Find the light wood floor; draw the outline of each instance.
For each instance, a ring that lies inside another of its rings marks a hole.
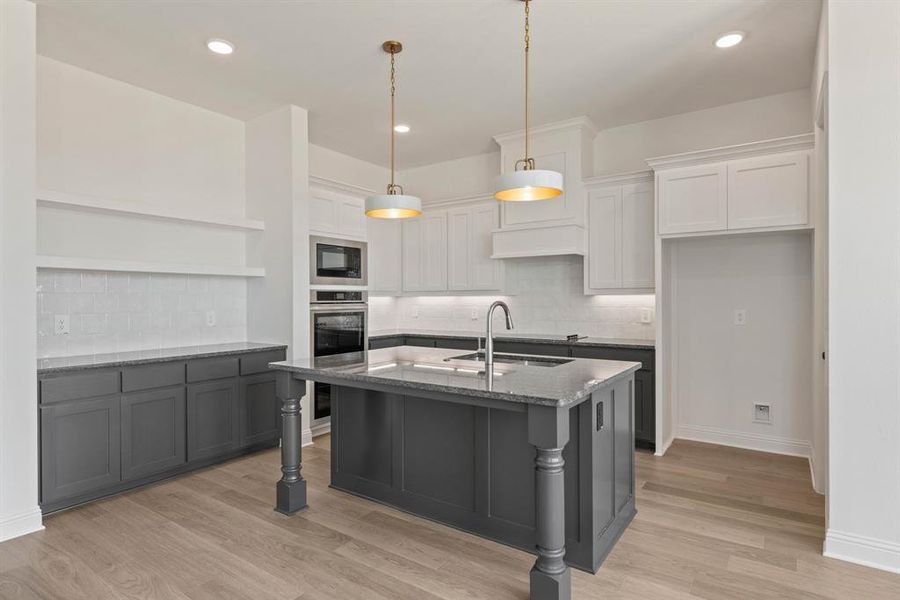
[[[0,598],[83,599],[125,598],[343,600],[528,599],[527,573],[533,561],[531,555],[329,489],[328,437],[304,451],[304,474],[309,482],[309,510],[290,518],[273,512],[274,482],[280,475],[277,451],[268,451],[158,485],[46,518],[46,531],[0,544]],[[599,599],[900,599],[900,577],[821,557],[824,503],[811,489],[805,460],[678,441],[663,459],[641,452],[638,458],[638,515],[596,576],[573,570],[574,593],[576,600]]]

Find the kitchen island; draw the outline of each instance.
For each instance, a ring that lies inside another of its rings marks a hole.
[[[309,380],[333,385],[331,486],[336,488],[538,554],[530,576],[532,600],[571,598],[570,565],[594,573],[634,515],[633,403],[635,362],[496,354],[493,372],[485,375],[483,357],[457,350],[401,346],[360,354],[277,362],[268,366],[279,371],[276,388],[283,414],[282,478],[277,484],[277,510],[288,515],[306,507],[306,483],[300,474],[300,401]]]

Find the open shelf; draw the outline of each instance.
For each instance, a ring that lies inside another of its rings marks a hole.
[[[265,226],[263,221],[237,217],[224,217],[193,214],[143,205],[129,204],[91,196],[80,195],[48,190],[38,190],[36,202],[38,207],[48,207],[87,212],[125,215],[134,217],[188,223],[203,226],[215,227],[247,231],[263,231]]]
[[[188,274],[218,276],[245,277],[265,277],[265,269],[257,267],[214,265],[198,265],[175,263],[162,263],[94,258],[39,255],[36,258],[36,267],[41,268],[100,271],[110,271],[171,274]]]

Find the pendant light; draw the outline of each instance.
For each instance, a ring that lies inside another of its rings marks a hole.
[[[386,193],[367,197],[365,201],[365,212],[367,216],[377,218],[393,219],[415,217],[421,215],[422,211],[421,199],[415,196],[404,194],[401,186],[395,183],[395,59],[395,55],[402,51],[402,44],[398,41],[390,41],[383,42],[382,49],[391,55],[390,88],[391,109],[390,114],[390,128],[391,142],[390,146],[391,180],[387,186]]]
[[[529,64],[530,42],[530,0],[524,0],[525,8],[525,132],[524,140],[525,146],[525,157],[516,162],[514,171],[499,175],[495,181],[495,190],[494,197],[501,201],[531,201],[551,199],[563,194],[563,177],[561,173],[554,171],[536,169],[534,158],[530,156],[529,123]]]

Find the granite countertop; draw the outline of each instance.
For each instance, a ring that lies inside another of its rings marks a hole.
[[[286,349],[287,345],[249,342],[236,342],[232,343],[214,344],[112,353],[47,358],[37,359],[37,374],[43,374],[82,370],[96,368],[115,367],[181,360],[233,355],[259,351]]]
[[[587,347],[610,347],[655,350],[655,342],[651,340],[645,340],[622,338],[606,338],[587,336],[575,341],[568,341],[566,335],[521,333],[503,330],[494,332],[494,341],[526,342],[571,345],[577,345]],[[432,337],[440,339],[473,339],[485,337],[485,331],[407,330],[386,330],[370,331],[368,339],[398,336],[415,336]]]
[[[446,359],[469,354],[462,350],[401,346],[358,353],[310,359],[306,358],[270,363],[270,368],[297,373],[301,378],[339,384],[343,382],[364,388],[366,383],[388,385],[414,390],[448,393],[478,398],[561,407],[568,407],[579,403],[597,389],[631,374],[641,367],[640,363],[608,360],[550,358],[555,361],[567,361],[555,366],[531,366],[495,362],[493,381],[489,383],[483,371],[484,362]]]

